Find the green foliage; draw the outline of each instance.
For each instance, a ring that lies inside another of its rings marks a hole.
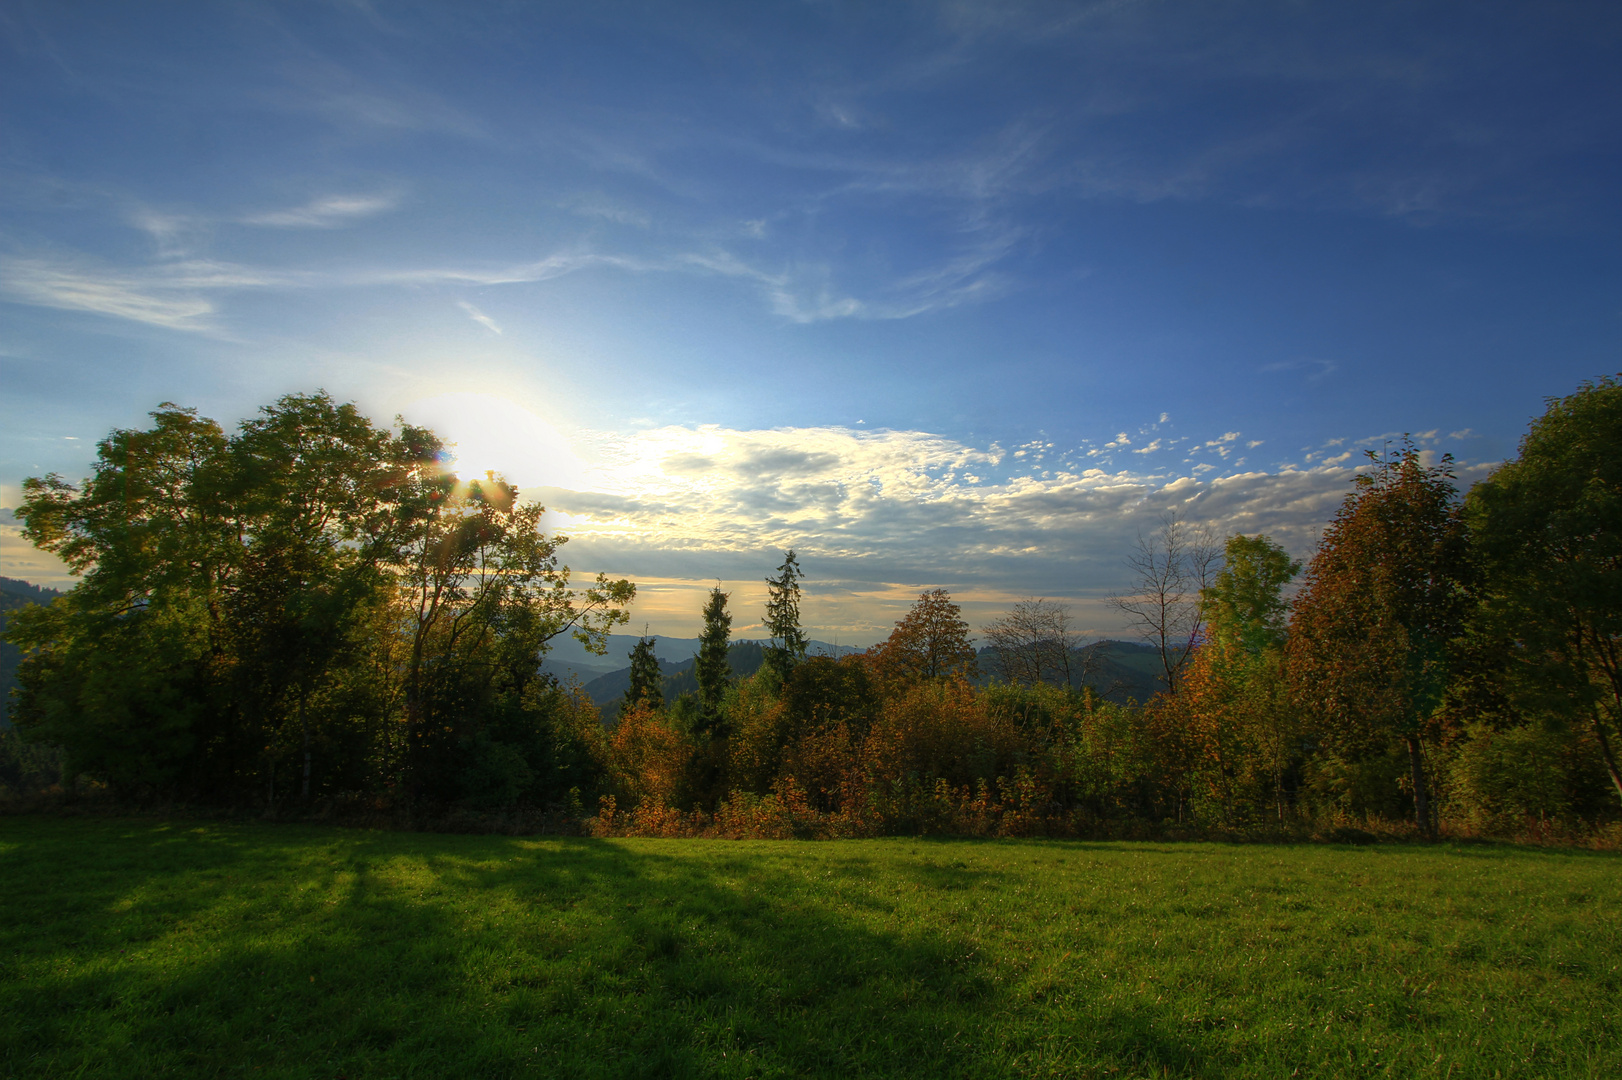
[[[1530,819],[1562,818],[1568,810],[1566,767],[1573,750],[1570,732],[1538,725],[1526,725],[1499,730],[1481,723],[1467,728],[1448,765],[1455,811],[1476,827],[1489,832],[1517,828]]]
[[[700,635],[700,647],[694,663],[694,673],[698,688],[698,713],[694,730],[723,737],[726,733],[722,711],[727,685],[731,678],[728,643],[732,618],[726,607],[729,596],[717,586],[711,590],[702,613],[703,625]]]
[[[783,686],[781,700],[789,724],[790,738],[816,728],[842,724],[857,732],[865,732],[882,707],[880,695],[861,657],[851,656],[839,659],[816,655],[796,667]]]
[[[659,710],[664,709],[663,684],[663,674],[654,649],[656,639],[641,637],[630,653],[630,684],[626,691],[621,704],[621,711],[625,712],[641,707]]]
[[[780,682],[786,680],[795,667],[805,659],[808,640],[800,626],[801,572],[794,551],[785,551],[784,561],[777,570],[777,576],[766,579],[768,595],[765,611],[765,627],[772,641],[766,652],[766,662]]]
[[[1222,644],[1233,644],[1254,655],[1270,647],[1281,647],[1287,635],[1288,606],[1282,591],[1301,570],[1301,562],[1290,559],[1284,549],[1264,535],[1252,537],[1233,535],[1226,541],[1223,569],[1217,573],[1213,584],[1201,592],[1208,637]]]
[[[26,743],[14,729],[0,726],[0,798],[34,794],[57,787],[63,782],[61,749],[48,744]]]
[[[1504,662],[1505,690],[1517,709],[1591,727],[1617,795],[1622,796],[1622,775],[1614,741],[1622,735],[1622,382],[1608,377],[1585,385],[1568,397],[1552,400],[1522,442],[1520,455],[1472,489],[1466,507],[1480,580],[1476,632],[1491,641]]]
[[[1429,467],[1410,443],[1385,459],[1369,454],[1375,468],[1361,475],[1323,537],[1294,606],[1288,645],[1291,677],[1298,703],[1313,716],[1315,729],[1331,753],[1348,760],[1382,751],[1394,739],[1402,739],[1408,750],[1415,815],[1422,828],[1432,828],[1421,740],[1423,727],[1442,699],[1448,680],[1448,645],[1462,632],[1466,610],[1465,530],[1456,503],[1449,456]]]
[[[377,429],[354,408],[322,394],[284,396],[228,437],[216,423],[168,403],[152,414],[150,430],[114,432],[99,444],[94,474],[78,488],[55,476],[28,480],[19,513],[31,541],[65,559],[82,580],[56,604],[16,612],[6,639],[30,653],[21,666],[15,719],[25,738],[61,745],[69,774],[85,773],[123,791],[233,803],[362,791],[404,800],[509,802],[520,789],[536,800],[561,801],[561,791],[543,788],[548,766],[536,740],[549,723],[537,661],[551,639],[569,632],[599,652],[609,629],[624,622],[634,586],[599,576],[594,586],[576,591],[556,554],[563,540],[540,532],[541,507],[519,503],[517,491],[496,476],[464,483],[443,469],[444,447],[425,429]],[[477,790],[480,776],[491,778],[493,793]]]
[[[133,1077],[251,1072],[272,1076],[629,1076],[804,1077],[1216,1076],[1246,1078],[1607,1076],[1622,1073],[1622,1048],[1614,1037],[1619,901],[1616,855],[1493,846],[1451,848],[886,840],[813,844],[444,836],[327,828],[0,817],[0,1075]]]

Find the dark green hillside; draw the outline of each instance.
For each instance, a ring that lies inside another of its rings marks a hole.
[[[586,682],[583,688],[602,711],[605,720],[612,720],[617,713],[619,704],[630,684],[630,670],[628,666]],[[667,702],[673,702],[683,694],[697,692],[697,681],[693,670],[695,661],[691,658],[681,661],[659,660],[664,679],[664,697]],[[761,642],[741,641],[730,644],[728,651],[728,663],[734,678],[743,678],[754,674],[764,663],[764,646]]]
[[[1146,702],[1163,688],[1159,676],[1161,668],[1158,653],[1152,647],[1138,643],[1112,640],[1104,640],[1073,650],[1071,654],[1072,681],[1075,688],[1090,687],[1106,700],[1122,704],[1129,702]],[[984,686],[995,680],[999,669],[996,647],[989,646],[978,649],[979,685]]]

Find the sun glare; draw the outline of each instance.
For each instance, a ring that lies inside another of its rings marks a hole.
[[[556,428],[529,409],[505,397],[475,392],[459,392],[421,399],[408,406],[405,413],[411,420],[428,424],[451,446],[453,471],[463,480],[482,479],[491,471],[522,487],[539,485],[575,488],[581,481],[585,468],[567,439]]]

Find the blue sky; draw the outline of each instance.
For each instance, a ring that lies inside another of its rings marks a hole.
[[[1622,10],[1608,4],[320,4],[7,3],[0,10],[0,500],[13,506],[24,475],[84,475],[97,438],[171,399],[232,423],[281,393],[324,387],[378,416],[429,422],[459,444],[466,468],[500,467],[553,510],[575,568],[626,574],[645,584],[636,619],[690,637],[702,588],[732,582],[746,633],[777,549],[796,546],[813,581],[805,615],[821,636],[875,640],[922,587],[951,587],[977,622],[1027,594],[1065,598],[1100,633],[1134,533],[1169,508],[1223,531],[1269,531],[1302,555],[1345,491],[1359,450],[1405,431],[1461,460],[1468,481],[1508,455],[1544,399],[1619,367],[1622,204]],[[56,575],[0,520],[0,573],[47,581]]]

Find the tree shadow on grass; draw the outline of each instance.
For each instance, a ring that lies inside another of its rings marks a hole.
[[[1116,1016],[1106,1029],[1039,1038],[1028,1017],[1016,1033],[1002,1021],[1030,1003],[1012,1000],[973,934],[947,922],[922,920],[901,901],[880,899],[860,879],[875,874],[936,894],[996,886],[997,872],[954,858],[823,857],[793,845],[728,846],[363,833],[309,828],[184,828],[73,822],[61,827],[8,830],[24,840],[0,855],[0,870],[35,881],[36,898],[0,936],[8,962],[0,997],[0,1066],[17,1075],[69,1074],[82,1068],[99,1075],[388,1076],[981,1076],[1085,1073],[1114,1061],[1177,1074],[1202,1071],[1194,1045],[1142,1009]]]

